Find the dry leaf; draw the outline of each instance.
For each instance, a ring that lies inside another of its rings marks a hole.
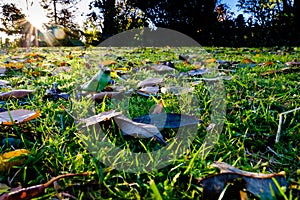
[[[140,82],[139,82],[137,86],[140,87],[152,86],[159,85],[163,83],[163,78],[149,78],[144,80]]]
[[[120,92],[99,92],[101,93],[94,94],[93,97],[94,100],[101,100],[105,97],[108,98],[113,98],[113,97],[118,95],[122,93]]]
[[[64,174],[53,178],[46,183],[38,185],[32,186],[25,188],[13,188],[10,193],[6,193],[0,196],[0,200],[29,200],[38,196],[39,195],[48,187],[53,183],[56,181],[57,181],[62,178],[68,177],[81,176],[87,176],[91,173],[86,172],[85,173],[73,174]]]
[[[135,122],[147,124],[151,124],[155,126],[159,129],[168,128],[178,128],[188,126],[195,126],[199,124],[201,122],[197,117],[188,115],[171,113],[160,113],[158,114],[154,114],[146,115],[134,118],[133,121]]]
[[[224,199],[233,199],[232,195],[239,196],[240,198],[240,191],[244,191],[244,190],[261,199],[275,199],[274,194],[278,197],[280,193],[277,187],[274,182],[276,180],[281,187],[286,187],[287,185],[286,180],[283,173],[273,174],[266,174],[254,173],[241,170],[234,167],[226,163],[220,162],[215,162],[212,166],[219,168],[221,170],[221,174],[211,176],[200,180],[200,183],[203,187],[203,199],[218,199],[221,194],[227,185],[230,184],[233,186],[226,189],[230,191],[228,193],[230,197],[221,198]]]
[[[150,70],[151,69],[157,72],[173,72],[177,70],[173,68],[166,65],[152,65],[154,66],[150,66]]]
[[[154,137],[159,141],[165,145],[167,144],[163,138],[163,137],[159,131],[156,126],[149,124],[138,123],[131,120],[123,115],[119,115],[114,117],[114,120],[118,126],[121,130],[123,134],[132,136],[136,137],[145,138],[149,138]]]
[[[162,113],[162,112],[164,109],[163,103],[161,99],[159,102],[155,107],[152,113],[153,114],[158,114]]]
[[[89,118],[84,119],[80,120],[85,123],[85,126],[88,126],[93,125],[100,122],[108,120],[113,117],[120,115],[121,115],[121,112],[115,112],[115,110],[110,110],[112,111],[104,112],[100,113],[100,114],[89,117]]]
[[[4,125],[9,125],[18,124],[32,120],[40,116],[40,112],[39,110],[35,112],[35,111],[28,110],[22,109],[18,109],[20,110],[16,110],[8,111],[0,113],[0,123]],[[12,123],[11,119],[12,117],[13,121]]]
[[[23,164],[24,160],[24,156],[27,156],[31,152],[25,149],[19,149],[17,150],[11,151],[0,155],[0,172],[6,172],[10,170],[13,166],[19,166]]]
[[[138,90],[138,94],[145,95],[143,96],[156,95],[159,91],[159,86],[150,86],[148,87],[144,87]]]
[[[29,94],[34,92],[34,90],[15,90],[8,92],[0,93],[0,99],[9,99],[11,97],[17,98],[21,98],[26,96],[29,95]]]

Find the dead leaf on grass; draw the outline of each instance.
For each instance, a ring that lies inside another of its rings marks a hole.
[[[219,168],[221,174],[211,176],[200,180],[200,184],[203,188],[203,199],[207,199],[211,200],[218,199],[222,194],[225,190],[225,197],[227,190],[229,194],[230,192],[230,197],[223,199],[228,199],[232,198],[232,194],[236,196],[240,195],[240,191],[246,191],[255,196],[262,199],[273,199],[276,197],[273,195],[280,196],[280,192],[275,183],[275,181],[282,187],[286,187],[287,183],[284,174],[280,173],[276,174],[265,174],[249,172],[238,169],[226,163],[220,162],[215,162],[212,166]],[[227,188],[229,184],[231,187]]]
[[[135,122],[128,118],[123,115],[119,115],[114,117],[114,120],[118,126],[121,130],[124,135],[129,135],[135,137],[145,138],[149,138],[153,137],[157,139],[160,142],[165,145],[167,145],[167,144],[164,139],[160,132],[155,125],[147,124]]]
[[[11,151],[0,155],[0,172],[6,172],[10,170],[13,166],[18,166],[22,165],[24,161],[25,161],[24,156],[28,156],[30,153],[31,152],[25,149],[19,149],[17,150]]]
[[[0,113],[0,123],[3,125],[10,125],[23,123],[34,119],[40,116],[40,111],[34,111],[22,109],[18,109],[20,110],[15,110],[3,112]],[[11,121],[12,119],[13,121],[13,122]]]
[[[93,125],[97,123],[111,119],[111,118],[116,116],[121,115],[121,112],[117,112],[114,110],[110,110],[112,111],[104,112],[100,113],[100,114],[89,117],[89,118],[84,119],[80,120],[85,123],[85,126],[88,126]]]
[[[11,98],[11,97],[16,98],[21,98],[27,96],[35,91],[33,90],[15,90],[8,92],[0,93],[0,98],[1,100],[5,100]]]
[[[168,128],[178,128],[186,126],[191,126],[199,124],[201,122],[198,118],[194,116],[181,114],[171,113],[161,113],[157,114],[151,114],[138,117],[137,117],[132,120],[135,122],[147,124],[151,124],[155,126],[159,129]]]
[[[53,178],[47,182],[43,184],[32,186],[25,188],[12,188],[11,191],[0,196],[0,200],[29,200],[38,196],[39,195],[48,187],[53,183],[58,180],[64,178],[68,177],[83,176],[87,176],[91,173],[87,172],[83,172],[85,173],[73,174],[64,174]]]
[[[154,86],[162,84],[164,82],[163,79],[164,78],[150,78],[146,79],[142,81],[141,81],[136,85],[140,88],[150,86]]]

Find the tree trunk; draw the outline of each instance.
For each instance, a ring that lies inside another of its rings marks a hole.
[[[53,0],[54,12],[54,21],[56,25],[58,24],[58,20],[56,19],[58,19],[57,15],[57,11],[56,2],[57,4],[56,0]]]

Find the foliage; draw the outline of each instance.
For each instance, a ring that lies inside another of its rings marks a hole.
[[[0,31],[7,33],[9,35],[20,33],[22,32],[23,28],[20,23],[20,19],[21,20],[25,18],[25,16],[21,11],[21,10],[17,8],[15,4],[11,3],[9,4],[5,4],[1,5],[1,12],[2,14],[1,19],[0,17],[2,27],[0,27]]]

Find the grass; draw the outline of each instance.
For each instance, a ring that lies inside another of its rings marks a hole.
[[[85,50],[77,48],[57,48],[33,49],[31,51],[47,57],[24,67],[21,71],[10,70],[0,79],[9,81],[13,89],[32,89],[36,91],[27,98],[1,101],[1,107],[11,110],[21,108],[41,111],[41,117],[27,123],[10,127],[0,125],[0,140],[7,138],[21,139],[19,146],[2,145],[0,152],[6,152],[16,148],[24,148],[30,150],[31,154],[22,166],[16,166],[8,172],[0,174],[0,182],[12,187],[37,185],[63,173],[77,173],[89,171],[93,174],[87,177],[67,178],[59,181],[57,187],[49,187],[38,199],[59,199],[67,193],[79,199],[201,199],[203,189],[197,184],[196,180],[219,172],[209,166],[215,161],[222,161],[246,171],[266,173],[286,172],[287,180],[300,184],[299,173],[300,112],[292,113],[286,116],[279,143],[275,143],[279,114],[300,106],[299,72],[261,77],[260,73],[273,69],[283,68],[285,63],[297,59],[300,49],[274,48],[217,48],[205,47],[209,55],[205,55],[205,59],[213,57],[230,62],[239,61],[247,58],[257,63],[255,66],[245,63],[236,64],[231,74],[232,80],[223,80],[226,91],[226,114],[224,126],[218,141],[204,158],[199,157],[199,151],[206,135],[206,128],[211,122],[211,97],[205,81],[201,81],[194,90],[199,106],[195,112],[202,121],[191,146],[167,166],[154,171],[143,173],[129,173],[124,170],[117,170],[100,162],[101,159],[109,160],[104,153],[99,160],[91,150],[87,148],[81,131],[77,128],[73,118],[60,107],[61,103],[70,111],[83,111],[75,114],[78,118],[89,115],[90,106],[98,112],[121,108],[130,118],[148,114],[150,109],[162,98],[166,112],[181,112],[187,103],[179,105],[176,96],[148,97],[132,94],[129,103],[125,101],[118,103],[108,99],[96,104],[89,102],[85,99],[76,99],[74,95],[79,85],[86,82],[96,71],[100,61],[115,60],[118,64],[111,66],[116,69],[125,67],[128,71],[145,66],[146,62],[172,61],[181,73],[194,68],[178,59],[179,54],[190,55],[196,54],[195,50],[167,48],[159,49],[125,49],[120,50],[95,48]],[[136,152],[148,152],[163,147],[152,139],[137,139],[125,136],[113,124],[107,128],[107,137],[119,147]],[[70,101],[60,99],[56,101],[44,98],[45,92],[56,82],[61,90],[73,95]],[[9,50],[7,55],[1,55],[0,62],[2,66],[8,57],[26,54],[21,49]],[[49,75],[64,63],[68,63],[72,72],[60,72],[54,76]],[[168,143],[176,134],[176,130],[163,130],[162,132]],[[118,163],[118,159],[124,159],[120,156],[109,162]],[[258,64],[273,61],[272,65],[260,65]],[[86,69],[86,63],[93,67],[90,71]],[[100,139],[96,132],[93,139]],[[137,87],[133,79],[132,87]],[[2,88],[3,92],[11,88]],[[68,55],[72,52],[72,60]]]

